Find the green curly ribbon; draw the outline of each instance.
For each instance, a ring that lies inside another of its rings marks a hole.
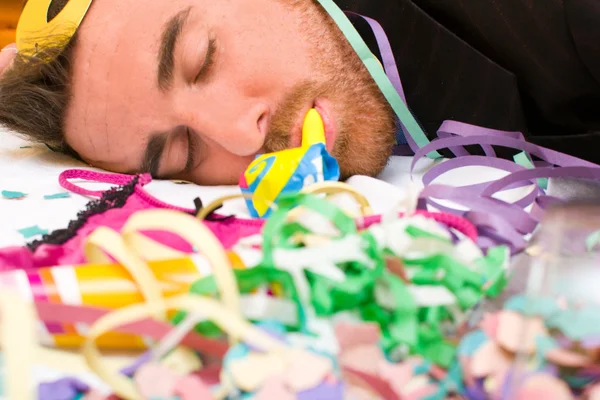
[[[453,367],[457,346],[445,337],[445,329],[462,323],[461,313],[466,312],[484,298],[497,296],[507,284],[504,268],[508,254],[506,247],[493,248],[471,265],[466,265],[447,253],[449,240],[410,224],[404,229],[407,236],[413,239],[423,238],[440,240],[440,252],[417,258],[401,257],[409,277],[408,284],[385,268],[385,257],[390,256],[391,251],[378,242],[369,230],[358,232],[354,220],[330,202],[314,195],[299,194],[285,196],[264,226],[263,233],[263,260],[259,266],[248,270],[236,270],[235,274],[241,292],[246,293],[278,283],[282,289],[283,296],[294,301],[302,318],[299,326],[286,326],[288,330],[308,333],[306,317],[329,318],[340,312],[350,312],[365,321],[375,322],[381,327],[382,337],[381,346],[389,357],[397,349],[406,349],[408,354],[417,354],[444,368]],[[319,274],[318,265],[305,268],[300,276],[281,269],[275,264],[274,253],[278,248],[292,251],[300,246],[297,235],[312,233],[308,227],[289,219],[289,211],[300,206],[324,217],[340,232],[330,240],[342,240],[349,235],[357,235],[363,253],[370,264],[353,261],[341,263],[337,266],[346,278],[341,282]],[[408,285],[442,285],[456,297],[456,305],[427,307],[418,306]],[[191,292],[200,295],[217,296],[217,290],[213,277],[207,277],[193,284]],[[220,334],[211,323],[201,323],[197,330],[204,334]],[[303,300],[295,279],[306,279],[309,297]],[[175,321],[180,321],[183,315],[178,315]]]
[[[264,287],[271,287],[277,284],[281,290],[283,297],[289,299],[296,304],[299,324],[296,326],[287,326],[288,330],[300,331],[305,330],[306,320],[304,310],[300,302],[298,294],[292,278],[288,272],[279,270],[272,268],[257,267],[250,269],[233,271],[241,294],[247,294],[251,293],[255,290]],[[202,296],[217,297],[218,291],[216,283],[213,276],[208,276],[199,280],[192,284],[189,290],[190,294]],[[222,336],[222,332],[213,322],[207,321],[199,323],[195,328],[195,331],[208,337]],[[187,313],[179,311],[173,318],[172,322],[177,325],[186,318]]]

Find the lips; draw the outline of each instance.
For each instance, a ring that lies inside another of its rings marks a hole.
[[[323,121],[325,133],[326,143],[326,148],[330,153],[333,149],[337,135],[337,131],[335,121],[331,109],[331,104],[328,100],[322,99],[317,99],[314,103],[314,107],[319,113]]]
[[[325,133],[326,145],[327,150],[331,152],[335,144],[337,134],[336,125],[332,115],[330,102],[324,99],[316,99],[314,103],[306,106],[301,112],[298,117],[298,119],[291,130],[290,143],[290,148],[300,147],[302,143],[302,129],[306,115],[311,108],[315,108],[319,113],[323,121]]]

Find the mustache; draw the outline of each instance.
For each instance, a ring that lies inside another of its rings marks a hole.
[[[310,102],[327,92],[327,85],[319,85],[314,82],[308,81],[296,85],[292,88],[287,96],[273,114],[265,141],[264,146],[266,152],[272,152],[281,151],[289,148],[291,140],[292,130],[299,118],[303,118],[300,114]]]

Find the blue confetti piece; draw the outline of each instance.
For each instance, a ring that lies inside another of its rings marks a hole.
[[[426,397],[422,400],[443,400],[447,398],[447,393],[445,389],[444,388],[440,388],[437,393],[434,394]]]
[[[59,193],[48,195],[44,195],[44,199],[48,200],[61,199],[68,198],[70,197],[70,193],[66,192],[61,192],[63,193]]]
[[[1,194],[4,198],[11,199],[18,199],[27,196],[27,194],[22,192],[14,191],[3,190],[1,193]]]
[[[413,374],[415,375],[419,375],[426,374],[430,371],[431,367],[431,363],[426,360],[421,364],[417,365],[413,368]]]
[[[600,312],[590,307],[579,310],[564,310],[555,314],[551,318],[546,321],[547,326],[551,328],[556,328],[562,331],[568,338],[575,340],[581,340],[588,336],[597,335],[600,331]]]
[[[538,366],[538,369],[542,369],[546,364],[546,354],[550,351],[554,349],[559,347],[558,343],[551,337],[547,335],[539,335],[536,339],[536,348],[535,361]]]
[[[512,297],[506,301],[503,308],[506,310],[517,311],[515,312],[523,313],[527,302],[525,297],[521,295],[517,295]]]
[[[28,227],[20,229],[17,231],[26,239],[28,239],[34,236],[39,235],[44,235],[48,233],[48,230],[40,228],[40,227],[36,225],[34,226]]]
[[[465,335],[461,341],[458,350],[458,354],[463,356],[472,357],[477,350],[485,343],[489,340],[486,334],[481,330],[476,330]]]
[[[570,386],[576,388],[582,388],[588,385],[594,381],[594,378],[582,376],[583,377],[575,376],[563,376],[563,378],[567,383]]]
[[[514,311],[526,316],[540,316],[546,319],[551,318],[561,311],[560,310],[555,299],[548,297],[541,297],[534,299],[529,299],[525,296],[521,295],[517,295],[512,297],[504,303],[504,309]]]

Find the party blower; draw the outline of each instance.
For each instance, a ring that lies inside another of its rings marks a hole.
[[[243,194],[246,195],[246,203],[252,217],[259,218],[267,218],[282,195],[298,192],[308,186],[318,182],[339,180],[340,172],[337,160],[328,153],[325,144],[325,134],[323,121],[317,110],[311,109],[307,114],[304,121],[302,132],[302,143],[301,147],[261,155],[257,156],[240,178],[239,185]]]

